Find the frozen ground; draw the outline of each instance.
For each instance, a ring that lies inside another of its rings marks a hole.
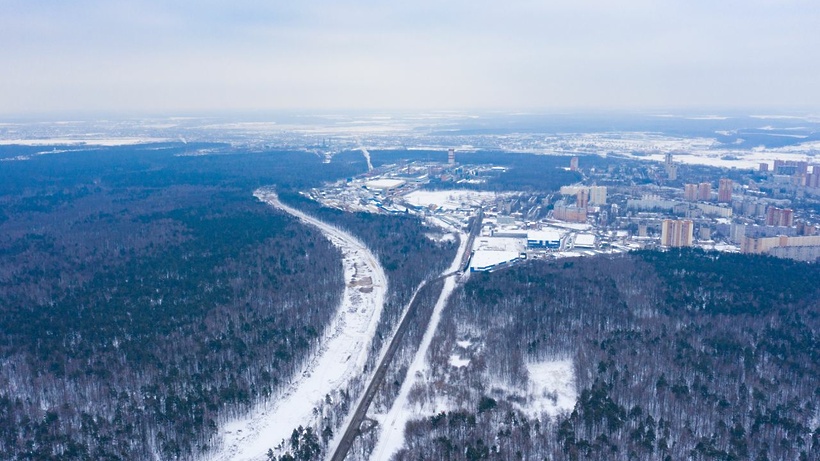
[[[648,132],[605,132],[599,133],[563,134],[556,138],[554,148],[558,148],[566,153],[595,153],[602,152],[615,153],[639,159],[663,162],[668,151],[674,153],[674,158],[677,163],[730,168],[749,168],[756,169],[761,162],[771,163],[776,159],[801,161],[811,159],[820,152],[820,141],[810,141],[787,146],[767,148],[761,146],[753,149],[741,148],[719,143],[716,138],[704,137],[678,137]],[[730,132],[720,132],[720,134],[730,134]]]
[[[771,149],[733,150],[694,150],[689,152],[673,154],[675,162],[683,164],[702,165],[726,168],[757,169],[760,163],[767,163],[772,164],[775,159],[794,161],[805,161],[810,150],[804,150],[797,146],[792,146],[783,148]],[[659,162],[664,162],[665,154],[652,154],[652,155],[635,158],[649,159]]]
[[[545,413],[553,417],[559,414],[572,411],[577,399],[577,392],[575,386],[574,369],[572,360],[559,360],[553,361],[530,362],[526,364],[529,377],[527,385],[523,387],[513,387],[501,382],[495,382],[491,387],[491,394],[500,393],[507,397],[512,396],[520,397],[510,400],[523,412],[534,418],[539,417]]]
[[[416,382],[418,376],[424,376],[428,368],[427,357],[429,348],[441,318],[442,312],[456,286],[456,276],[450,276],[445,281],[444,286],[435,306],[428,325],[418,350],[409,368],[399,393],[388,413],[379,418],[381,431],[377,444],[372,453],[370,458],[374,460],[387,460],[397,451],[401,448],[404,442],[404,429],[408,421],[419,417],[418,410],[408,407],[408,395]],[[447,273],[458,270],[463,254],[466,250],[467,236],[462,235],[457,253],[450,267],[444,272]]]
[[[494,199],[498,194],[491,192],[485,192],[462,190],[430,191],[423,190],[416,190],[404,196],[403,199],[408,203],[413,205],[426,207],[431,205],[448,210],[455,210],[459,208],[477,206],[487,201]]]
[[[295,427],[308,424],[314,416],[312,410],[324,396],[344,387],[354,378],[362,374],[367,359],[369,347],[382,311],[387,284],[385,273],[378,261],[365,245],[351,235],[281,203],[273,192],[261,189],[255,192],[255,196],[266,203],[283,210],[320,229],[342,252],[346,284],[341,304],[322,340],[321,348],[281,394],[260,405],[244,418],[231,422],[220,429],[222,449],[206,458],[212,460],[264,460],[266,452],[289,437]],[[331,445],[328,451],[332,452],[335,447]]]
[[[0,139],[0,145],[46,146],[101,146],[106,147],[144,144],[164,142],[169,139],[157,138],[63,138],[50,138],[46,139]]]

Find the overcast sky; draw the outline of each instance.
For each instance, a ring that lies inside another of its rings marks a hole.
[[[61,111],[175,114],[199,112],[281,110],[559,110],[691,108],[820,108],[820,0],[470,0],[335,0],[231,0],[0,0],[0,115]]]

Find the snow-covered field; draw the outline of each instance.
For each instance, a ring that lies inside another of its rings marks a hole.
[[[162,138],[50,138],[46,139],[0,139],[0,145],[44,146],[99,146],[106,147],[145,144],[164,142],[169,140]]]
[[[404,442],[404,429],[408,421],[419,416],[414,409],[408,407],[408,396],[416,381],[418,376],[424,376],[428,368],[427,357],[429,348],[441,318],[442,312],[456,286],[456,276],[450,276],[445,281],[444,286],[435,306],[426,331],[413,361],[408,369],[406,376],[399,393],[388,413],[379,417],[381,432],[376,446],[371,455],[371,459],[378,460],[387,460],[397,451],[401,448]],[[462,234],[460,245],[452,264],[444,273],[448,273],[458,270],[463,255],[466,250],[467,236]]]
[[[776,149],[730,150],[696,150],[674,154],[674,161],[682,164],[701,165],[725,168],[757,169],[760,163],[767,163],[771,166],[775,159],[787,161],[811,161],[811,157],[807,157],[809,149],[804,150],[795,145]],[[635,158],[647,159],[659,162],[664,162],[665,154],[660,153]],[[820,145],[815,147],[820,152]]]
[[[484,192],[464,190],[431,191],[423,190],[416,190],[404,196],[403,199],[408,203],[417,206],[427,207],[433,205],[439,208],[450,210],[455,210],[459,208],[477,206],[487,201],[494,199],[498,194],[491,192]]]
[[[615,153],[639,159],[664,162],[666,152],[672,152],[677,163],[729,168],[756,169],[760,163],[772,163],[775,159],[799,161],[810,160],[820,153],[820,141],[810,141],[782,147],[766,148],[762,146],[751,149],[742,149],[719,143],[717,139],[705,137],[678,137],[646,132],[614,132],[604,133],[564,134],[555,139],[552,145],[545,146],[547,151],[552,149],[568,152],[596,152]]]
[[[349,234],[281,203],[273,192],[261,189],[254,192],[257,198],[297,217],[303,221],[320,229],[342,252],[346,283],[341,305],[325,334],[320,351],[305,365],[304,369],[281,394],[260,405],[244,418],[232,422],[221,428],[222,448],[206,458],[212,460],[266,460],[266,452],[289,437],[294,428],[300,425],[306,426],[314,416],[312,410],[323,397],[345,387],[353,378],[362,374],[367,358],[370,343],[382,312],[387,285],[387,280],[383,269],[375,257],[364,244]],[[335,447],[332,442],[328,451],[332,452]]]

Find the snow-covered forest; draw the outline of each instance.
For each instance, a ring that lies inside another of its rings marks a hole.
[[[819,266],[762,257],[692,251],[640,252],[612,258],[585,258],[552,262],[536,261],[496,273],[475,275],[452,299],[430,353],[431,372],[415,390],[408,409],[420,416],[406,427],[406,444],[395,459],[656,459],[741,460],[818,459],[820,455],[820,410],[817,399],[820,370]],[[565,401],[575,389],[578,401]]]
[[[121,459],[187,458],[212,451],[219,442],[217,428],[278,394],[319,346],[318,341],[339,303],[344,284],[340,252],[320,232],[257,200],[252,192],[261,185],[275,184],[284,192],[365,171],[361,155],[338,155],[331,165],[306,152],[229,152],[225,155],[190,157],[176,155],[201,146],[170,144],[87,150],[8,163],[0,171],[0,202],[0,235],[0,459]],[[392,282],[386,310],[398,310],[415,284],[456,250],[451,243],[436,243],[424,235],[429,231],[418,219],[393,220],[341,214],[333,224],[354,229],[358,237],[372,244],[392,280],[407,279],[406,285]],[[381,318],[382,332],[388,332],[398,313]]]

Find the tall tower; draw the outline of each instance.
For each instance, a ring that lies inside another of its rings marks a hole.
[[[455,152],[452,148],[448,150],[448,165],[451,166],[455,166],[456,162],[455,161]]]
[[[732,191],[733,183],[731,179],[721,178],[719,182],[718,202],[725,203],[731,203],[732,195]]]
[[[579,161],[578,157],[572,157],[570,161],[570,170],[573,171],[578,171]]]

